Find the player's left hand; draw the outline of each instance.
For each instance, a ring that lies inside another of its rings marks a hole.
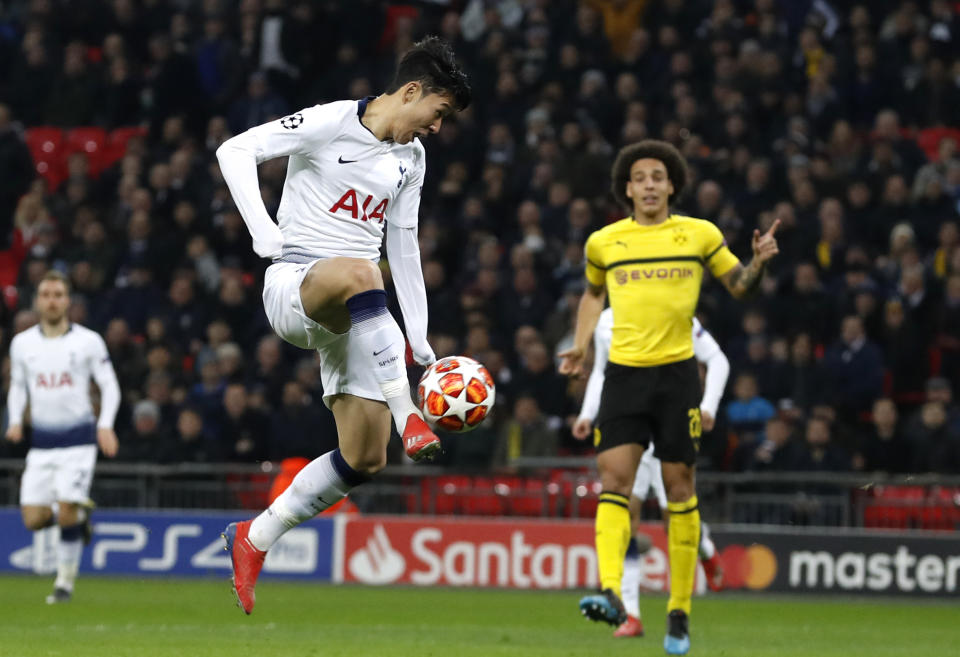
[[[412,356],[415,362],[424,367],[426,367],[432,364],[437,360],[434,352],[428,343],[424,340],[423,344],[419,345],[410,344]]]
[[[572,435],[578,440],[585,440],[590,434],[594,423],[589,418],[578,418],[573,425],[571,431]]]
[[[715,420],[714,416],[707,411],[701,409],[701,424],[702,430],[707,432],[712,430],[715,425]]]
[[[113,429],[107,428],[97,428],[97,441],[100,448],[104,455],[112,458],[117,454],[118,448],[118,440],[116,434]]]
[[[752,248],[754,256],[754,261],[760,264],[764,264],[773,258],[779,251],[777,243],[774,236],[777,229],[780,224],[780,220],[776,219],[767,232],[761,235],[758,229],[754,229],[752,240]]]

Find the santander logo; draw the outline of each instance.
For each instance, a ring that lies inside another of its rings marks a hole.
[[[424,586],[437,585],[552,589],[596,586],[596,560],[593,542],[593,523],[524,522],[432,519],[429,523],[415,519],[358,517],[349,519],[345,527],[342,581],[375,584],[405,583]]]
[[[358,581],[368,584],[389,584],[398,580],[405,570],[406,562],[403,556],[393,548],[382,524],[377,524],[374,528],[364,547],[354,552],[350,557],[348,567],[350,572]]]

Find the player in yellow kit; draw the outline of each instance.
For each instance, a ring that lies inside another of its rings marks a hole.
[[[745,298],[759,283],[766,263],[779,252],[774,235],[778,221],[764,235],[755,229],[752,240],[753,258],[745,267],[728,249],[719,228],[707,221],[670,213],[670,206],[688,181],[688,171],[682,155],[668,142],[646,140],[621,149],[612,168],[612,190],[617,200],[632,210],[633,215],[594,232],[585,243],[587,289],[580,300],[573,348],[561,353],[560,373],[580,376],[584,356],[608,294],[614,316],[613,336],[594,437],[602,489],[596,516],[596,542],[601,592],[581,599],[580,609],[587,617],[617,625],[626,620],[620,594],[623,558],[630,536],[629,497],[639,461],[652,436],[660,459],[670,515],[668,532],[671,586],[668,608],[668,632],[663,645],[668,654],[686,654],[690,646],[688,620],[697,561],[700,521],[694,484],[694,464],[701,434],[700,387],[690,331],[705,268],[737,298]]]

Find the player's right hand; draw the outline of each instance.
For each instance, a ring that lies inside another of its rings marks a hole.
[[[557,354],[562,359],[559,368],[559,373],[574,378],[581,376],[583,362],[585,355],[585,350],[573,347]]]
[[[23,439],[23,434],[22,425],[17,424],[9,426],[5,436],[7,440],[13,443],[18,443]]]
[[[592,429],[593,423],[589,418],[578,418],[573,425],[571,429],[571,432],[574,437],[579,440],[584,440],[589,437]]]

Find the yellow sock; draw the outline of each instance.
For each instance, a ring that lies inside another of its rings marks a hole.
[[[602,492],[599,497],[595,523],[596,533],[596,547],[601,589],[612,589],[620,598],[621,594],[621,582],[623,571],[623,563],[630,536],[630,518],[628,506],[628,498],[616,493]]]
[[[691,601],[696,573],[700,527],[700,517],[697,497],[693,496],[685,502],[668,502],[669,518],[668,545],[671,581],[671,589],[667,609],[668,613],[678,608],[689,615],[691,610]]]

